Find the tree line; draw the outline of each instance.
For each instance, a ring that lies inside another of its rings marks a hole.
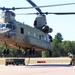
[[[69,53],[75,54],[75,41],[66,41],[68,40],[64,41],[63,42],[63,37],[61,33],[57,33],[54,38],[52,43],[52,47],[51,51],[52,53],[52,57],[59,57],[64,56],[68,56],[68,52]],[[40,52],[35,51],[35,54],[34,55],[30,55],[28,50],[24,56],[24,53],[21,49],[20,51],[13,48],[11,48],[9,47],[10,52],[9,57],[18,57],[16,56],[25,57],[30,57],[28,56],[35,57],[50,57],[51,56],[48,51],[44,51]],[[5,48],[5,46],[1,45],[0,46],[0,57],[4,57],[7,56],[3,54],[3,52]]]
[[[63,41],[63,37],[62,37],[61,33],[57,33],[55,36],[55,37],[52,43],[52,52],[54,57],[63,56],[68,56],[68,52],[69,53],[75,54],[75,41]]]

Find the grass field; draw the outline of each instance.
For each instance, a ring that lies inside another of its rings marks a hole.
[[[45,61],[46,63],[70,63],[70,58],[67,57],[58,57],[58,58],[30,58],[30,64],[32,64],[32,63],[37,63],[38,61]],[[11,59],[11,58],[0,58],[0,64],[5,64],[5,59]],[[25,59],[25,63],[28,63],[29,60],[29,58],[24,58]],[[12,58],[13,59],[13,58]],[[17,59],[17,58],[16,58]],[[19,59],[19,58],[18,59]]]

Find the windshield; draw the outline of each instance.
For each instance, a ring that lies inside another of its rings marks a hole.
[[[0,28],[5,28],[5,24],[0,24]]]

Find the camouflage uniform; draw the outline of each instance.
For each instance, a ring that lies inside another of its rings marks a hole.
[[[74,55],[70,53],[68,53],[70,60],[71,58],[70,65],[74,66],[75,64],[75,55]]]

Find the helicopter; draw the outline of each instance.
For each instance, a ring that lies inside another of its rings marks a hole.
[[[33,50],[40,51],[47,50],[51,50],[52,46],[51,48],[52,36],[47,33],[50,33],[54,30],[48,26],[46,20],[46,16],[43,14],[42,13],[41,9],[37,8],[35,8],[39,13],[34,22],[34,27],[32,27],[26,24],[19,22],[15,20],[15,16],[16,14],[12,11],[10,10],[22,9],[20,8],[10,8],[0,7],[0,11],[1,10],[3,11],[1,15],[2,19],[1,17],[2,22],[0,24],[0,43],[5,45],[7,50],[7,46],[8,46],[21,50],[25,50],[23,51],[27,50],[31,50],[29,51]],[[30,0],[26,0],[34,7],[37,6]]]
[[[10,8],[0,7],[0,11],[1,10],[3,11],[1,15],[2,19],[1,18],[2,22],[0,24],[0,43],[6,45],[6,50],[8,45],[9,46],[17,49],[24,50],[33,50],[33,49],[37,51],[42,51],[44,50],[51,51],[52,47],[51,44],[52,40],[52,36],[48,33],[50,33],[54,30],[48,26],[47,23],[46,18],[46,14],[53,14],[60,15],[71,14],[75,14],[75,13],[70,12],[68,13],[51,13],[45,12],[47,13],[41,12],[43,11],[39,8],[42,7],[46,7],[44,6],[39,6],[39,7],[31,0],[25,0],[30,3],[33,7],[25,8],[14,8],[16,7]],[[15,19],[15,15],[16,15],[12,10],[27,9],[31,9],[29,8],[34,8],[39,12],[37,13],[28,13],[31,14],[37,14],[37,18],[36,16],[34,23],[34,27],[31,27],[31,26],[20,22]],[[64,5],[63,4],[62,3],[61,5],[58,6]],[[65,4],[65,5],[69,5],[70,4]]]

